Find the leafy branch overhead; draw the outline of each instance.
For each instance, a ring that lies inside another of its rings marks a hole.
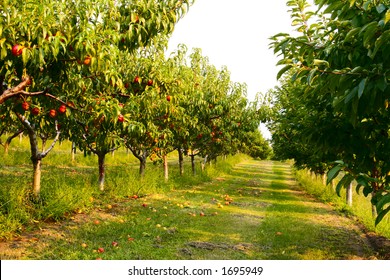
[[[345,165],[337,164],[328,174],[328,179],[334,179],[336,174],[341,170],[345,172],[338,188],[348,185],[353,179],[358,181],[358,189],[363,187],[365,195],[371,195],[373,204],[378,212],[377,223],[390,211],[389,165],[388,160],[390,122],[388,109],[390,96],[389,78],[390,68],[390,1],[358,0],[345,1],[327,0],[315,0],[316,6],[311,9],[306,0],[293,0],[287,2],[296,31],[292,34],[281,33],[272,37],[270,46],[280,58],[278,63],[281,67],[277,77],[282,81],[282,87],[276,90],[279,94],[277,98],[284,111],[279,112],[274,122],[275,137],[283,134],[279,129],[288,125],[299,138],[297,145],[303,145],[311,151],[314,144],[318,161],[331,168],[332,162],[342,159]],[[296,107],[301,117],[294,126],[282,121],[290,112],[291,105]],[[288,94],[295,98],[283,101],[282,96]],[[283,141],[288,146],[292,145],[291,140],[288,144],[283,137],[273,139]],[[298,157],[298,149],[288,157]],[[305,163],[305,157],[299,157]]]

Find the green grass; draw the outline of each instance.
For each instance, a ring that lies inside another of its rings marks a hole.
[[[9,245],[16,244],[19,250],[9,249],[0,254],[0,258],[35,259],[83,259],[195,259],[339,259],[368,258],[376,254],[365,242],[354,221],[341,216],[328,205],[319,202],[303,192],[296,182],[289,164],[269,161],[254,161],[241,154],[218,162],[201,173],[199,161],[197,165],[197,176],[191,176],[190,161],[186,161],[184,176],[179,176],[177,154],[170,155],[170,179],[166,182],[163,177],[162,167],[148,164],[145,179],[139,181],[137,161],[123,149],[108,157],[107,166],[106,191],[102,193],[97,190],[97,160],[95,156],[85,157],[79,152],[74,163],[70,160],[70,143],[64,143],[44,160],[42,179],[42,198],[40,203],[32,203],[30,191],[31,184],[29,175],[31,171],[28,161],[22,162],[18,156],[28,154],[23,142],[19,145],[15,142],[9,156],[1,163],[0,192],[0,238],[11,239],[20,233],[19,241],[9,241]],[[326,194],[324,201],[331,202],[334,195]],[[139,199],[131,198],[137,192]],[[104,248],[104,252],[99,253],[98,248]],[[225,205],[231,198],[232,204]]]
[[[106,181],[104,193],[99,192],[97,188],[98,175],[97,166],[97,157],[93,155],[86,156],[81,152],[77,152],[73,162],[70,154],[71,146],[70,142],[64,142],[59,145],[43,160],[41,200],[37,203],[33,203],[31,191],[32,166],[29,160],[28,141],[26,137],[22,141],[14,140],[8,155],[0,154],[0,239],[8,239],[22,232],[27,228],[34,226],[37,220],[50,220],[57,221],[65,218],[74,213],[87,212],[102,204],[106,204],[121,198],[136,194],[143,195],[168,191],[179,185],[190,185],[208,181],[233,165],[228,161],[222,161],[216,166],[212,166],[205,172],[200,171],[200,163],[197,167],[197,176],[191,176],[190,161],[186,161],[186,172],[184,176],[179,176],[178,164],[176,162],[176,154],[170,155],[170,181],[164,182],[162,166],[148,163],[145,177],[141,181],[138,174],[138,160],[125,150],[121,149],[112,154],[107,155],[106,166]],[[229,160],[239,160],[238,157]]]
[[[331,186],[324,186],[320,180],[314,179],[303,170],[295,171],[295,176],[298,181],[305,190],[322,201],[331,205],[346,215],[352,216],[364,224],[367,228],[367,229],[378,233],[390,239],[390,217],[385,217],[381,223],[375,228],[375,220],[372,215],[370,197],[364,197],[363,193],[359,194],[354,190],[352,207],[348,206],[345,201],[345,189],[342,189],[339,198]]]

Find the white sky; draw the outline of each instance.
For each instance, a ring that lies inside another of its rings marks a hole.
[[[201,48],[203,56],[207,56],[211,64],[219,68],[225,64],[231,73],[231,79],[235,82],[247,83],[248,87],[248,99],[252,100],[258,92],[265,93],[276,85],[276,75],[279,68],[275,66],[278,59],[269,48],[269,37],[278,33],[292,31],[290,16],[287,12],[286,0],[197,0],[186,15],[178,23],[169,42],[168,53],[174,51],[180,43],[186,44],[190,51],[194,48]],[[269,134],[262,128],[264,137],[269,138]]]
[[[276,76],[278,69],[275,65],[278,59],[269,48],[269,37],[281,32],[289,32],[293,29],[285,0],[196,0],[194,4],[184,18],[179,21],[170,40],[168,53],[175,50],[178,44],[183,43],[190,49],[195,48],[201,48],[203,55],[208,57],[211,63],[219,68],[223,65],[227,66],[231,73],[232,80],[236,82],[245,82],[248,86],[248,99],[252,100],[257,92],[265,92],[276,85]]]

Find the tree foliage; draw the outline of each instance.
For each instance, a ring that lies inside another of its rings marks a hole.
[[[328,153],[343,160],[337,164],[338,168],[347,171],[342,185],[347,186],[352,178],[358,181],[358,189],[363,188],[365,195],[372,194],[372,202],[378,211],[377,224],[389,210],[390,197],[388,153],[389,149],[389,113],[388,113],[390,89],[388,85],[390,49],[389,41],[390,29],[390,5],[389,1],[360,0],[348,1],[318,0],[314,2],[318,5],[316,12],[310,11],[306,0],[294,0],[287,3],[291,9],[292,24],[297,26],[297,33],[293,35],[287,34],[278,34],[273,37],[272,46],[277,54],[281,56],[279,64],[283,66],[278,75],[279,78],[286,73],[291,71],[291,81],[301,86],[301,106],[298,100],[294,105],[303,107],[303,121],[295,120],[295,127],[302,126],[307,130],[298,129],[303,137],[297,139],[308,139],[309,146],[316,145],[322,155]]]

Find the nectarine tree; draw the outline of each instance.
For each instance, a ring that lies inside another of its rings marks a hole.
[[[112,81],[121,86],[123,81],[117,72],[111,67],[118,54],[135,52],[140,48],[149,45],[155,36],[172,32],[175,24],[186,12],[193,0],[133,1],[102,0],[96,1],[75,0],[71,1],[34,1],[3,2],[0,17],[0,92],[0,106],[11,107],[13,112],[17,100],[29,98],[34,105],[30,114],[17,112],[15,114],[21,123],[29,132],[33,162],[38,160],[33,150],[37,150],[37,143],[34,139],[38,127],[42,128],[57,117],[56,109],[62,104],[81,113],[87,111],[83,106],[95,98],[95,92],[106,92],[106,84]],[[35,196],[39,197],[40,183],[38,176],[34,176]],[[46,105],[52,101],[58,102],[56,106],[50,108]],[[51,132],[58,136],[59,130],[53,127]],[[32,116],[40,118],[41,122],[36,123]],[[35,172],[40,171],[35,167]]]

